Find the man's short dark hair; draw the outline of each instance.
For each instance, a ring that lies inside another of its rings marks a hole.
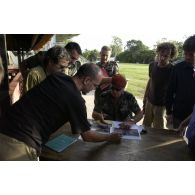
[[[87,63],[85,64],[84,64],[80,67],[75,76],[77,76],[79,78],[88,77],[92,77],[90,78],[95,79],[97,76],[100,70],[100,68],[95,64],[91,63]]]
[[[65,48],[64,48],[60,46],[55,46],[51,48],[45,53],[44,60],[44,64],[46,67],[49,63],[49,61],[50,61],[55,64],[58,64],[60,59],[66,58],[67,61],[70,61],[70,57],[68,53]]]
[[[195,35],[194,35],[192,36],[191,36],[187,39],[185,41],[183,45],[183,50],[189,52],[195,52]]]
[[[80,45],[78,43],[74,42],[69,42],[65,47],[65,48],[69,53],[74,50],[75,50],[79,53],[78,54],[82,55],[82,51]]]
[[[158,53],[159,52],[168,50],[171,51],[171,56],[170,56],[172,60],[175,56],[176,58],[177,53],[177,49],[175,45],[176,44],[174,44],[170,42],[163,42],[165,43],[161,43],[158,45],[157,46],[156,52]]]

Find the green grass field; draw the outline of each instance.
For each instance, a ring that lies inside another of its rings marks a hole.
[[[146,64],[137,64],[123,63],[119,63],[119,69],[120,73],[125,75],[128,80],[129,80],[128,83],[127,91],[131,92],[134,96],[141,98],[143,98],[145,90],[146,85],[148,80],[148,65]]]

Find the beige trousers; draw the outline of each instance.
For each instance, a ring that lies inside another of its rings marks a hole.
[[[17,140],[13,138],[0,133],[0,160],[11,161],[33,161],[38,160],[38,156],[36,151],[34,148],[30,147],[23,142]]]
[[[145,127],[149,127],[164,129],[164,123],[165,119],[164,121],[165,113],[165,107],[163,106],[156,106],[152,104],[148,101],[147,100],[145,110],[145,114],[143,122],[143,124]]]

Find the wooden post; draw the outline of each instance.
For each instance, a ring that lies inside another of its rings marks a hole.
[[[4,78],[0,86],[0,116],[9,108],[10,104],[9,88],[8,75],[8,67],[7,52],[6,39],[6,35],[2,34],[0,34],[0,55],[2,60],[2,64],[4,68]]]
[[[18,60],[18,64],[21,64],[22,60],[21,59],[21,53],[20,49],[18,49],[17,54]]]

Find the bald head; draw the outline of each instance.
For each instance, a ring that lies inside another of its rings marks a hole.
[[[76,74],[73,78],[73,80],[75,80],[77,84],[78,89],[84,94],[85,94],[96,88],[101,82],[103,76],[102,73],[101,69],[96,65],[92,63],[87,63],[83,65],[79,68],[79,69]]]
[[[84,64],[80,67],[75,76],[79,77],[77,78],[89,77],[93,79],[94,79],[98,76],[99,72],[100,74],[101,72],[100,68],[96,65],[92,63],[88,63]]]

